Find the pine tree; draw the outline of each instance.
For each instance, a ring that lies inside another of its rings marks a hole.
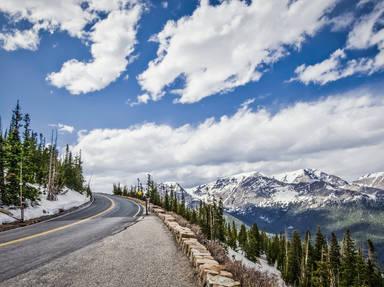
[[[351,234],[349,230],[347,230],[344,237],[342,244],[342,251],[340,271],[340,287],[348,287],[353,286],[355,281],[356,269],[356,251],[355,244],[351,237]]]
[[[223,204],[221,198],[218,205],[216,207],[216,202],[214,202],[213,209],[213,220],[214,224],[213,228],[214,230],[214,234],[213,239],[215,239],[219,240],[223,242],[225,241],[225,228],[224,209]]]
[[[244,251],[246,251],[247,243],[247,233],[246,228],[244,224],[242,224],[240,228],[240,230],[238,236],[239,247]]]
[[[260,256],[261,249],[260,242],[261,244],[259,230],[256,224],[253,224],[249,230],[248,235],[248,241],[246,250],[247,256],[250,260],[255,261],[256,261],[258,256]]]
[[[324,247],[321,258],[317,263],[316,268],[313,275],[313,283],[312,285],[316,287],[326,287],[330,286],[329,260],[327,247]]]
[[[356,272],[354,286],[358,286],[360,287],[367,286],[366,277],[367,272],[365,263],[363,253],[361,248],[359,248],[356,255]]]
[[[301,241],[299,233],[297,231],[293,231],[292,239],[290,247],[288,251],[288,264],[287,262],[288,269],[286,275],[286,281],[294,286],[299,286],[301,270],[301,266],[302,250]]]
[[[20,132],[22,117],[19,101],[17,101],[16,107],[13,112],[11,120],[10,125],[8,136],[5,142],[5,164],[7,167],[7,171],[5,179],[5,191],[2,199],[4,204],[9,205],[19,205],[19,195],[20,167],[22,152],[22,147],[20,137]]]
[[[237,249],[238,234],[236,225],[234,221],[232,221],[232,239],[234,243],[234,249]]]
[[[34,137],[30,127],[30,118],[29,114],[25,114],[23,119],[24,123],[23,142],[22,147],[22,151],[23,171],[23,181],[22,179],[23,185],[24,197],[34,201],[38,198],[38,190],[31,186],[30,184],[34,184],[36,179],[36,166],[34,161],[37,145],[35,137]]]
[[[384,280],[381,275],[380,271],[377,265],[377,261],[375,249],[372,241],[368,239],[367,244],[368,242],[368,256],[366,268],[365,283],[366,281],[367,286],[372,287],[383,287],[384,285]]]
[[[281,274],[285,274],[286,272],[285,267],[286,269],[286,258],[287,260],[286,253],[287,255],[286,249],[287,245],[286,241],[286,237],[282,234],[280,234],[279,239],[279,250],[276,261],[277,268],[283,273]]]
[[[179,210],[180,215],[184,216],[185,214],[185,197],[184,192],[185,191],[181,190],[181,200]]]
[[[4,156],[5,158],[4,150],[4,146],[3,133],[2,129],[1,116],[0,118],[0,204],[3,200],[3,196],[5,195],[5,187],[4,168]]]
[[[311,242],[311,235],[309,231],[307,231],[305,237],[303,245],[303,255],[301,261],[301,273],[300,286],[303,287],[307,287],[311,286],[312,279],[313,265],[313,248]]]
[[[331,287],[335,287],[339,285],[340,277],[340,273],[339,275],[340,269],[340,247],[336,236],[334,232],[331,235],[331,239],[329,251],[330,272],[330,285]]]
[[[323,253],[323,251],[326,246],[326,241],[321,231],[320,226],[318,226],[317,229],[315,241],[314,252],[314,261],[317,262],[321,260]]]
[[[172,211],[176,213],[178,213],[178,204],[177,195],[175,191],[173,194],[172,207]]]
[[[165,191],[164,202],[164,208],[168,211],[170,211],[170,200],[167,188]]]
[[[270,240],[268,240],[268,245],[266,253],[267,257],[267,260],[269,264],[274,265],[278,260],[278,259],[280,252],[280,242],[279,237],[277,234]]]

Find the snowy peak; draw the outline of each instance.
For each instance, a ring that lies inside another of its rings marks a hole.
[[[198,205],[199,201],[197,198],[191,196],[179,183],[175,182],[164,182],[157,184],[157,186],[158,192],[162,195],[160,196],[164,196],[167,191],[169,196],[173,191],[179,201],[183,199],[185,200],[186,204],[192,207]]]
[[[359,180],[354,181],[354,183],[359,185],[371,187],[376,188],[384,189],[384,172],[378,172],[374,173],[371,173],[363,176],[358,179]]]
[[[292,184],[293,183],[312,183],[317,181],[321,181],[336,187],[348,185],[348,182],[337,176],[329,174],[320,170],[316,169],[312,169],[306,168],[307,169],[302,169],[273,176],[274,178],[283,182]]]
[[[245,211],[249,206],[262,207],[284,207],[293,206],[305,208],[316,208],[326,206],[337,206],[351,203],[352,204],[360,203],[364,204],[368,202],[377,203],[384,202],[384,191],[377,188],[369,187],[356,184],[351,184],[339,177],[316,169],[303,169],[286,173],[270,177],[258,172],[254,172],[218,178],[216,181],[191,188],[186,191],[194,198],[208,202],[214,198],[223,200],[224,205],[228,210]]]

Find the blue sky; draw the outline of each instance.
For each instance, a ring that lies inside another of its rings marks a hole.
[[[44,0],[22,1],[5,1],[0,2],[0,114],[6,124],[17,99],[21,101],[23,109],[31,114],[34,128],[49,135],[52,125],[62,124],[74,128],[60,133],[61,143],[68,142],[76,149],[83,149],[89,175],[100,173],[98,186],[126,177],[126,181],[150,170],[162,180],[177,180],[189,185],[211,180],[218,176],[257,169],[269,173],[310,166],[337,172],[350,178],[362,173],[383,169],[382,158],[358,168],[358,163],[349,161],[353,149],[366,158],[381,148],[383,131],[379,124],[383,97],[381,92],[384,63],[384,5],[378,1],[321,0],[317,1],[267,1],[184,1],[180,0],[158,1],[119,0],[113,1],[69,1],[62,7]],[[334,113],[320,110],[329,99],[336,107],[348,103],[356,109],[345,108],[338,116],[343,119],[362,114],[373,119],[359,118],[363,122],[350,123],[353,128],[364,128],[367,132],[346,148],[342,143],[351,135],[357,132],[350,127],[335,128],[324,123],[310,124],[314,119],[308,113],[308,126],[299,126],[301,118],[290,116],[290,112],[308,105],[307,109],[318,108],[321,115]],[[269,129],[251,130],[259,136],[268,138],[275,150],[267,150],[263,143],[253,137],[245,137],[240,145],[237,141],[237,128],[246,130],[263,124],[262,115],[271,124],[287,112],[288,120],[304,129],[297,132],[297,141],[284,145],[286,138],[273,126]],[[328,130],[316,142],[298,148],[300,137],[311,138],[313,130]],[[173,158],[166,164],[152,164],[157,160],[167,161],[163,154]],[[337,166],[334,162],[334,153],[344,155]],[[226,120],[239,123],[228,130]],[[243,121],[246,116],[254,116],[255,123]],[[73,13],[70,18],[63,17],[66,8]],[[255,150],[265,150],[264,154],[254,157]],[[217,133],[220,144],[208,135]],[[131,155],[114,161],[123,152]],[[221,138],[220,128],[230,136]],[[330,147],[328,139],[337,136]],[[148,148],[142,145],[156,139]],[[178,156],[170,156],[173,150],[178,150]],[[101,26],[108,21],[108,25],[103,32]],[[301,5],[298,13],[293,5]],[[162,138],[163,133],[172,138]],[[118,154],[109,153],[113,148]],[[152,162],[143,156],[152,157]],[[237,149],[246,141],[247,145]]]

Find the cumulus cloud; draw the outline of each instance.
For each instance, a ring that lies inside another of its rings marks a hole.
[[[268,66],[288,54],[288,47],[300,47],[307,36],[312,36],[326,23],[325,16],[329,10],[333,8],[336,0],[316,0],[308,1],[270,0],[252,1],[248,6],[245,1],[232,0],[222,1],[219,5],[211,6],[208,1],[201,1],[200,5],[191,16],[186,16],[176,21],[168,21],[163,30],[151,39],[159,43],[157,58],[149,63],[147,68],[138,78],[141,87],[150,95],[153,100],[157,100],[164,95],[164,90],[179,79],[184,80],[184,86],[179,89],[174,89],[173,92],[180,95],[179,103],[192,103],[219,92],[224,92],[252,81],[258,81]]]
[[[56,87],[65,88],[72,94],[77,94],[86,93],[102,89],[118,78],[125,69],[128,63],[127,57],[134,51],[134,46],[136,42],[136,26],[141,14],[142,9],[139,5],[135,5],[134,7],[128,10],[118,10],[110,12],[106,19],[95,24],[89,38],[92,43],[91,48],[91,52],[93,59],[89,62],[81,62],[75,59],[70,60],[64,63],[60,71],[48,75],[47,79]]]
[[[31,51],[37,50],[39,41],[40,41],[39,36],[39,29],[36,24],[32,29],[21,31],[17,30],[13,30],[7,33],[0,33],[0,43],[2,43],[2,48],[7,51],[14,51],[21,48],[22,49],[33,50]]]
[[[329,58],[319,63],[311,65],[302,65],[295,69],[296,77],[290,79],[300,81],[306,84],[313,83],[323,85],[329,82],[335,81],[339,79],[358,74],[367,74],[369,75],[384,69],[384,27],[382,27],[384,12],[384,2],[377,2],[372,12],[361,17],[354,25],[347,38],[345,48],[336,50]],[[372,57],[364,57],[352,59],[348,59],[345,51],[360,50],[364,50],[372,47],[377,47],[378,53]]]
[[[75,59],[65,62],[59,71],[48,75],[47,80],[56,87],[65,88],[72,94],[86,93],[103,89],[118,78],[125,69],[128,64],[136,42],[136,27],[144,6],[135,0],[73,0],[61,1],[39,0],[2,0],[0,4],[0,12],[5,13],[10,19],[8,25],[0,34],[0,46],[7,51],[22,49],[37,50],[40,39],[39,34],[42,29],[52,33],[58,30],[66,32],[71,36],[78,38],[86,43],[90,43],[92,59],[86,62],[82,62]],[[31,27],[23,30],[18,29],[16,24],[22,21],[30,22]]]
[[[150,172],[159,180],[176,180],[187,186],[193,185],[213,180],[217,177],[252,170],[257,170],[271,174],[293,169],[305,167],[319,168],[342,175],[357,176],[373,170],[384,169],[382,151],[384,147],[384,130],[382,126],[384,119],[384,95],[367,90],[360,90],[341,95],[332,96],[313,102],[300,102],[285,108],[274,114],[265,109],[253,110],[248,107],[241,107],[235,114],[217,119],[209,118],[197,125],[186,125],[175,127],[163,124],[146,123],[129,127],[125,129],[95,129],[79,136],[75,149],[81,149],[87,172],[93,173],[95,191],[109,191],[111,183],[119,181],[133,183],[136,178]]]
[[[338,49],[327,59],[319,63],[312,65],[307,66],[303,64],[296,68],[295,71],[297,77],[290,80],[291,81],[298,80],[304,83],[304,84],[315,83],[322,85],[343,78],[356,74],[362,74],[371,73],[373,68],[373,62],[366,58],[347,60],[346,61],[347,57],[345,51],[341,49]]]
[[[60,123],[56,124],[51,124],[48,126],[57,128],[57,130],[61,133],[68,133],[72,134],[74,132],[75,128],[72,126]]]

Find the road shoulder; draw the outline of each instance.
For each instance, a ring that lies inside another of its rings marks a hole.
[[[152,286],[189,287],[196,286],[192,269],[187,259],[177,247],[171,234],[156,216],[147,216],[121,232],[67,255],[52,261],[45,265],[1,283],[0,286],[79,286]]]

